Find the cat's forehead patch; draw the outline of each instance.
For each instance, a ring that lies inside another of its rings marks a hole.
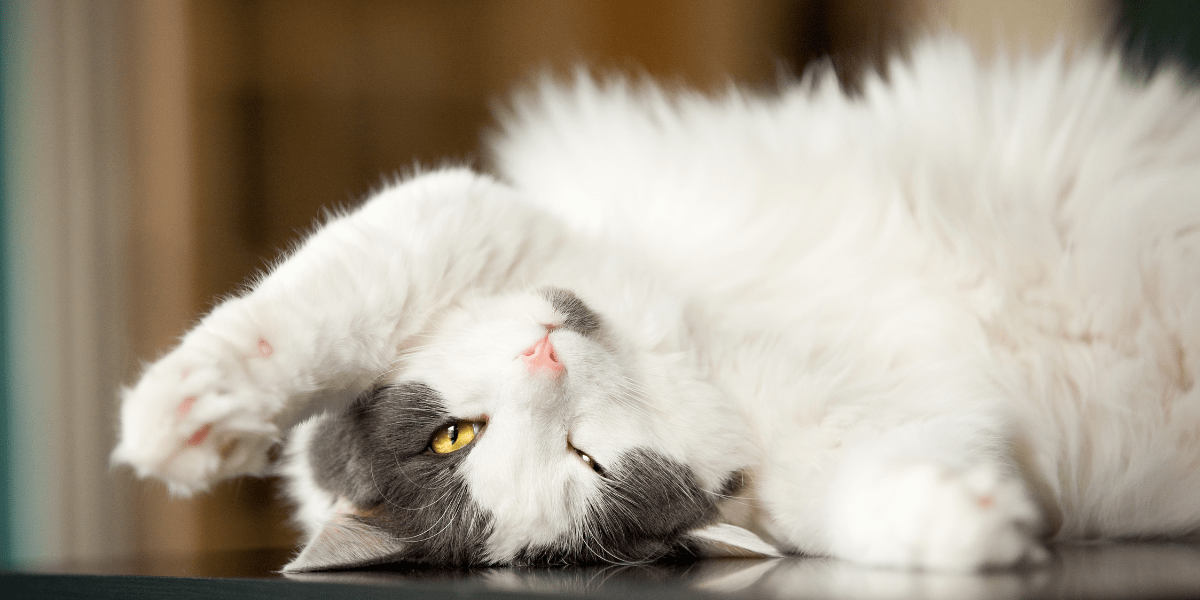
[[[565,289],[553,287],[546,287],[538,291],[549,302],[553,308],[563,319],[562,327],[584,336],[594,336],[601,327],[601,319],[591,308],[573,293]]]

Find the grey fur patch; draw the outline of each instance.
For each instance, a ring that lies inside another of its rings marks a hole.
[[[555,311],[564,318],[563,328],[570,330],[587,337],[595,337],[602,324],[600,317],[572,292],[560,288],[548,287],[540,290],[541,294],[550,302]]]
[[[716,498],[699,487],[690,468],[649,449],[637,448],[626,453],[614,464],[606,468],[604,489],[573,536],[553,546],[529,548],[519,554],[514,562],[527,565],[647,562],[667,558],[694,557],[699,555],[686,533],[713,520],[716,515]]]
[[[403,547],[403,552],[390,555],[388,560],[462,566],[482,564],[485,539],[491,530],[492,516],[474,502],[457,467],[471,448],[442,456],[428,451],[429,440],[438,429],[456,420],[446,410],[439,394],[427,385],[414,382],[401,385],[382,387],[354,402],[344,413],[330,418],[315,432],[310,448],[310,461],[318,484],[350,500],[364,516],[353,517],[365,525],[377,528]]]

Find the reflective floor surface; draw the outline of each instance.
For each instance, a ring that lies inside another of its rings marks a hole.
[[[161,593],[177,590],[216,595],[300,598],[319,590],[349,597],[442,598],[447,596],[512,597],[534,596],[549,597],[677,598],[698,597],[895,599],[904,598],[958,599],[973,598],[1139,598],[1200,597],[1200,544],[1158,543],[1107,543],[1055,547],[1052,561],[1046,566],[1015,571],[972,574],[914,572],[869,568],[831,559],[813,558],[707,560],[689,564],[558,568],[503,568],[448,570],[395,566],[386,568],[283,576],[273,572],[289,558],[285,551],[271,550],[174,559],[162,557],[97,565],[53,565],[35,570],[43,575],[10,572],[0,579],[0,589],[31,589],[40,594],[60,589],[46,586],[79,584],[83,575],[106,575],[86,578],[95,589],[121,584],[120,593],[127,596],[134,580]],[[199,589],[186,587],[197,581],[204,583]]]

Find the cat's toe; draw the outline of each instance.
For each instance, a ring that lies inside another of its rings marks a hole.
[[[839,536],[837,554],[862,562],[887,566],[962,571],[1007,567],[1045,562],[1049,556],[1038,540],[1040,517],[1039,511],[1019,479],[1002,475],[988,466],[963,472],[953,471],[935,465],[921,464],[894,468],[882,475],[873,496],[857,498],[854,503],[848,535]]]
[[[259,395],[236,371],[217,361],[183,356],[169,356],[148,370],[135,387],[124,390],[121,409],[121,441],[112,454],[113,463],[131,465],[141,477],[155,477],[167,482],[173,493],[184,495],[204,490],[218,480],[241,474],[262,472],[267,467],[269,450],[279,439],[280,435]]]

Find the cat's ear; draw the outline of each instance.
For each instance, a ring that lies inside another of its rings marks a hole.
[[[398,559],[405,549],[405,545],[381,529],[347,515],[338,515],[331,520],[303,549],[297,557],[283,567],[282,573],[293,573],[359,567],[386,563]]]
[[[777,548],[746,529],[725,523],[718,523],[689,531],[684,537],[689,549],[704,558],[778,558],[784,556]]]

